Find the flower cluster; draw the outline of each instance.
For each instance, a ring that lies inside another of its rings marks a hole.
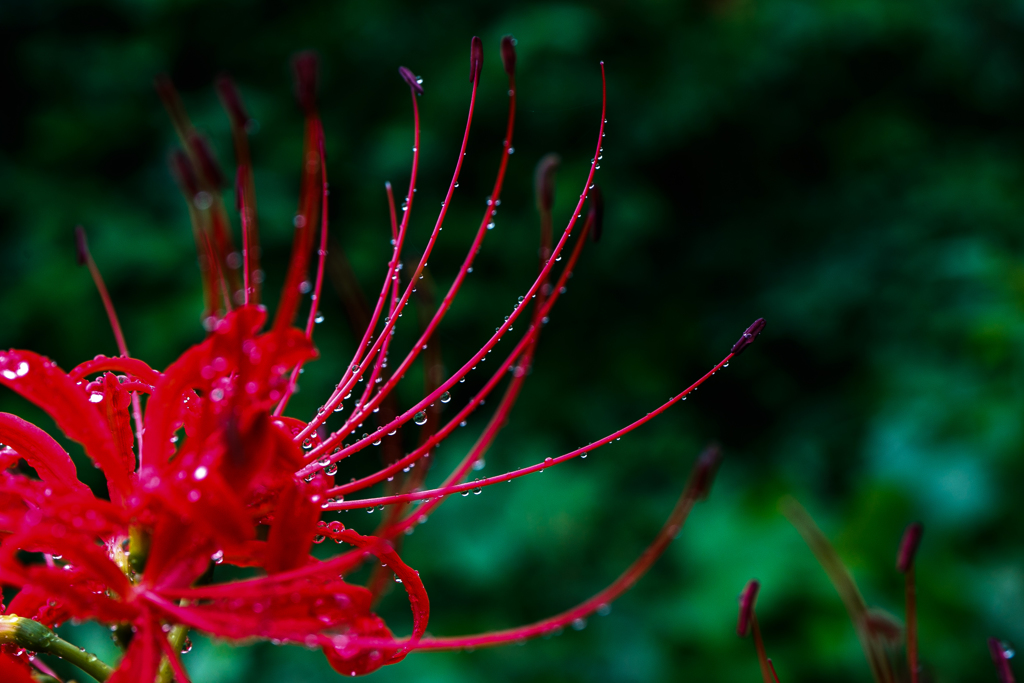
[[[600,237],[603,206],[594,178],[606,131],[603,104],[593,161],[575,209],[556,240],[552,225],[551,159],[537,173],[542,229],[540,272],[501,326],[458,370],[446,377],[429,349],[432,336],[465,280],[498,207],[511,148],[516,98],[514,41],[506,36],[500,50],[510,89],[507,131],[495,184],[464,262],[414,345],[397,363],[389,361],[394,329],[422,277],[444,221],[466,152],[483,55],[480,39],[471,41],[469,116],[455,168],[440,214],[414,267],[403,269],[402,255],[414,203],[420,144],[418,101],[422,81],[404,67],[399,70],[410,90],[415,126],[410,184],[397,209],[389,184],[392,254],[375,304],[366,308],[365,330],[344,375],[313,417],[303,420],[283,415],[303,365],[317,355],[312,340],[327,260],[327,180],[323,130],[316,106],[316,61],[309,53],[296,57],[297,97],[306,117],[300,193],[291,261],[273,321],[260,303],[262,278],[253,174],[247,136],[250,121],[236,88],[224,78],[217,85],[231,123],[237,159],[235,194],[241,221],[241,249],[236,248],[222,194],[226,182],[206,140],[194,129],[173,87],[164,79],[157,85],[182,143],[171,164],[189,206],[204,286],[204,340],[161,371],[130,355],[82,230],[77,233],[79,258],[92,273],[108,311],[121,354],[91,359],[67,371],[29,350],[0,351],[0,383],[46,412],[68,439],[78,442],[105,477],[107,496],[98,496],[78,479],[72,459],[50,434],[14,415],[0,413],[0,583],[20,589],[0,615],[0,679],[19,682],[52,675],[34,652],[62,656],[98,679],[119,683],[189,680],[179,656],[190,629],[235,641],[262,639],[322,649],[333,668],[344,675],[364,674],[404,658],[409,651],[496,645],[555,631],[608,604],[637,580],[677,534],[693,504],[707,495],[720,455],[712,448],[699,458],[678,504],[648,550],[605,590],[572,609],[534,624],[483,634],[448,638],[428,636],[429,600],[420,575],[400,559],[396,542],[448,497],[523,476],[587,454],[652,419],[679,401],[746,348],[765,326],[757,320],[723,359],[698,381],[647,415],[587,446],[498,476],[465,481],[503,426],[528,372],[540,333],[587,239]],[[498,405],[473,448],[438,487],[424,487],[431,452],[509,377]],[[116,669],[60,639],[50,629],[72,618],[109,624],[126,653]],[[450,390],[480,363],[521,318],[526,330],[483,386],[446,422],[436,404],[451,401]],[[403,584],[413,616],[412,633],[398,638],[370,608],[392,576]],[[348,457],[384,440],[392,446],[386,466],[357,480],[338,475]],[[393,389],[422,354],[429,386],[422,399],[401,412],[395,406]],[[375,534],[366,536],[321,517],[329,511],[388,508]],[[392,436],[412,425],[419,428],[418,446],[404,454]],[[353,585],[343,577],[370,561],[378,567],[367,586]],[[313,546],[331,538],[348,549],[325,559],[313,555]],[[246,568],[248,579],[217,582],[218,564]],[[306,295],[312,300],[303,325],[293,325]],[[379,497],[351,498],[375,484],[384,484]]]

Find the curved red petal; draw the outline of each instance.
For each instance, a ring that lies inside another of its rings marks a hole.
[[[52,437],[40,428],[14,415],[7,413],[0,413],[0,440],[16,451],[36,472],[41,480],[52,486],[59,492],[91,493],[88,487],[78,480],[76,468],[71,458]]]

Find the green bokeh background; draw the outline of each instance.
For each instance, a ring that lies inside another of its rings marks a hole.
[[[161,368],[201,337],[199,281],[185,208],[164,163],[174,135],[151,85],[154,74],[169,73],[225,163],[232,158],[227,124],[211,85],[218,72],[232,73],[261,129],[252,139],[270,293],[284,275],[296,196],[302,120],[291,94],[289,55],[311,47],[322,57],[321,101],[329,160],[332,226],[366,290],[376,290],[389,249],[383,182],[407,183],[412,130],[407,90],[395,72],[403,63],[424,77],[422,175],[409,246],[421,249],[451,175],[465,118],[469,37],[480,34],[487,52],[469,156],[431,268],[441,288],[450,282],[479,219],[501,150],[506,99],[497,41],[506,32],[518,37],[520,110],[509,177],[497,223],[439,337],[448,369],[459,367],[509,311],[536,271],[537,226],[531,188],[533,166],[545,152],[562,154],[555,220],[564,222],[584,181],[600,115],[599,59],[609,68],[608,133],[599,178],[607,203],[605,237],[586,253],[541,340],[536,364],[509,425],[488,456],[485,475],[528,464],[587,443],[644,414],[705,372],[758,315],[770,322],[756,345],[683,405],[587,459],[446,504],[405,543],[404,558],[420,571],[432,598],[431,632],[450,635],[523,624],[571,606],[608,584],[645,547],[667,515],[699,448],[717,439],[727,456],[714,490],[654,569],[606,615],[549,640],[471,653],[422,653],[371,675],[373,681],[753,681],[759,678],[752,644],[735,636],[736,596],[748,578],[761,579],[760,620],[782,681],[868,681],[871,677],[839,599],[777,503],[787,493],[802,501],[834,541],[869,602],[902,616],[902,581],[892,566],[902,529],[917,518],[927,527],[918,565],[923,659],[937,681],[995,680],[984,639],[992,634],[1024,645],[1024,460],[1024,126],[1024,2],[1008,0],[766,0],[570,3],[119,1],[6,0],[0,7],[3,102],[0,113],[0,347],[30,347],[67,367],[115,348],[92,282],[74,263],[72,226],[85,224],[134,353]],[[319,652],[261,644],[239,648],[198,638],[185,660],[197,683],[325,681],[335,678]],[[354,342],[341,305],[329,289],[317,338],[323,358],[309,368],[291,412],[307,417],[337,379]],[[65,635],[108,658],[115,653],[103,629],[69,625]],[[480,416],[439,450],[437,468],[458,459],[485,420]],[[380,609],[399,633],[408,628],[408,606],[392,591]],[[49,423],[5,392],[0,407]],[[410,378],[400,395],[418,399],[420,385]],[[374,518],[341,517],[366,532]]]

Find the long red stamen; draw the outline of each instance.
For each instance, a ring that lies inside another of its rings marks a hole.
[[[290,327],[298,309],[300,295],[309,291],[309,284],[306,280],[313,237],[313,225],[317,218],[321,194],[319,181],[321,160],[320,155],[322,130],[314,99],[316,84],[316,57],[308,51],[296,57],[293,63],[295,71],[297,94],[305,113],[305,137],[303,151],[299,209],[294,220],[295,229],[290,263],[273,325],[277,331]]]
[[[697,471],[709,466],[708,458],[700,457],[697,462],[690,479],[670,515],[653,541],[637,559],[608,587],[571,609],[549,618],[516,628],[469,636],[447,637],[425,637],[416,644],[416,649],[429,650],[443,650],[474,647],[488,647],[516,641],[552,632],[571,624],[583,626],[585,618],[602,607],[608,605],[636,583],[664,551],[679,533],[693,506],[700,497],[695,482],[706,479]]]
[[[406,502],[449,495],[492,485],[542,471],[547,468],[588,453],[612,442],[656,417],[696,389],[730,361],[734,354],[729,354],[697,381],[681,393],[673,397],[650,413],[628,425],[588,445],[553,458],[546,458],[543,462],[498,475],[474,481],[428,490],[385,497],[362,499],[355,501],[344,501],[326,504],[325,509],[340,510],[355,509]],[[346,490],[343,486],[329,492],[334,493]]]
[[[522,311],[521,307],[514,310],[483,347],[454,374],[437,389],[383,428],[387,431],[398,429],[416,414],[435,401],[475,367],[478,362],[487,355],[518,318]],[[602,64],[602,115],[598,138],[597,146],[587,179],[575,210],[556,247],[537,278],[524,296],[524,300],[532,298],[546,279],[579,218],[586,198],[586,189],[592,184],[604,131],[607,94],[603,61]],[[350,432],[343,431],[348,427],[346,422],[346,427],[331,435],[306,456],[311,459],[322,456],[324,452],[333,447]],[[369,437],[358,441],[347,449],[329,457],[334,461],[364,447],[373,437]],[[410,285],[415,282],[425,262],[426,251]],[[438,224],[428,246],[428,250],[432,245],[437,233]],[[400,305],[407,300],[410,292],[408,287]],[[401,380],[401,373],[397,370],[394,376]],[[371,409],[379,399],[375,399],[370,404]],[[449,198],[453,189],[454,181],[449,189]]]
[[[322,320],[319,308],[324,275],[326,258],[328,251],[328,186],[322,129],[319,134],[319,153],[322,187],[321,210],[321,237],[318,252],[318,261],[316,277],[311,298],[311,304],[306,324],[305,333],[306,338],[312,340],[314,326]],[[273,414],[281,415],[294,391],[301,368],[301,362],[293,369],[284,393]]]
[[[456,186],[465,156],[474,111],[479,80],[473,82],[466,127],[454,173],[433,230],[421,256],[417,267],[410,277],[410,281],[397,306],[398,312],[404,308],[423,271],[441,230]],[[366,363],[353,362],[350,375],[327,403],[323,412],[312,420],[294,439],[303,440],[325,421],[328,414],[365,372]],[[342,429],[332,435],[315,449],[318,454],[327,448],[331,448],[350,433],[349,428],[360,421],[360,417],[379,405],[379,399],[374,399],[369,406],[365,405],[348,419]],[[367,359],[376,355],[397,321],[397,315],[387,322],[374,344],[366,355]],[[407,357],[381,390],[378,396],[389,391],[402,377],[411,360]],[[432,321],[409,356],[415,358],[436,324]],[[418,81],[409,72],[403,75],[415,92]],[[402,224],[408,221],[408,210]],[[411,191],[406,200],[411,203]],[[419,148],[417,131],[417,144],[414,150]]]
[[[527,332],[514,349],[497,368],[481,390],[443,427],[429,439],[408,455],[377,472],[354,482],[332,490],[332,494],[344,494],[367,487],[384,479],[411,465],[427,454],[432,448],[459,427],[463,422],[483,401],[498,384],[512,365],[529,351],[541,329],[536,320],[541,320],[548,314],[562,292],[562,288],[570,275],[584,243],[582,238],[577,243],[553,293],[536,312],[534,325]],[[519,363],[517,373],[525,373],[528,364],[524,361]],[[350,447],[339,452],[337,460],[347,456],[345,451],[356,452]],[[478,458],[474,458],[467,464],[471,465]]]
[[[105,283],[88,247],[87,237],[84,228],[80,225],[75,228],[77,257],[79,265],[86,265],[88,269],[103,303],[110,324],[121,356],[127,360],[130,356],[116,312]],[[136,445],[140,464],[142,457],[142,443],[143,423],[141,403],[137,393],[132,394],[133,419],[135,426]]]
[[[462,460],[443,482],[442,488],[461,482],[482,458],[506,422],[509,414],[518,396],[531,362],[536,343],[536,336],[519,358],[513,376],[497,408],[473,446]],[[391,525],[383,534],[390,538],[415,526],[447,499],[443,498],[426,501],[399,523]],[[592,222],[592,218],[588,213],[588,220],[585,224],[578,241],[560,278],[558,286],[555,291],[560,292],[562,286],[574,267]],[[538,330],[543,318],[554,302],[554,298],[543,305],[536,307],[532,324]],[[504,374],[506,364],[502,364],[491,381]],[[473,406],[479,405],[474,401],[468,405]]]

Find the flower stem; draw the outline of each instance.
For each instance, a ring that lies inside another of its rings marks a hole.
[[[189,627],[181,624],[177,624],[170,629],[167,636],[168,641],[173,651],[178,653],[182,650],[189,632]],[[165,657],[161,662],[156,683],[170,683],[173,677],[173,670],[169,659]]]
[[[96,656],[62,639],[46,627],[32,620],[14,615],[0,616],[0,644],[13,644],[33,652],[50,654],[58,657],[72,664],[102,683],[110,676],[113,670]]]

